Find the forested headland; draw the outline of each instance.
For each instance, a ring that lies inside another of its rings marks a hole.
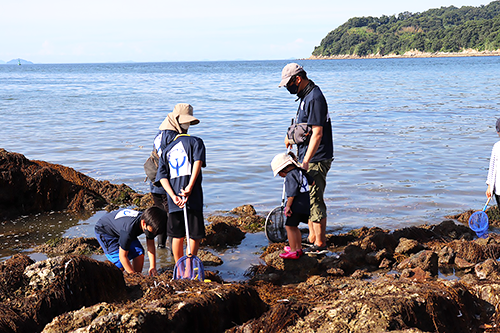
[[[414,53],[457,53],[474,51],[483,53],[500,50],[500,1],[494,1],[486,5],[477,7],[465,6],[458,8],[453,6],[430,9],[421,13],[404,12],[397,15],[377,17],[359,17],[351,18],[345,23],[329,33],[313,51],[312,58],[329,58],[354,56],[355,57],[402,55]]]

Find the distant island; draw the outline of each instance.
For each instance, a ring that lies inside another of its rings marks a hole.
[[[458,56],[500,55],[500,1],[494,1],[487,5],[478,7],[466,6],[459,8],[453,6],[431,9],[421,13],[415,13],[405,12],[398,15],[377,17],[359,17],[351,18],[345,23],[329,33],[314,50],[310,59],[361,58],[406,57]]]
[[[23,65],[28,64],[33,64],[33,62],[26,60],[18,58],[14,59],[13,59],[7,62],[0,61],[0,64],[15,65],[19,65],[19,64]]]

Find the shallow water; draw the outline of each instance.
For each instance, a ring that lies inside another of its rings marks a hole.
[[[127,184],[137,191],[147,192],[142,165],[149,154],[157,127],[178,102],[191,102],[201,123],[190,128],[190,133],[202,137],[207,147],[207,166],[204,171],[205,214],[226,211],[243,204],[252,204],[262,216],[280,203],[282,180],[272,177],[270,162],[274,155],[284,151],[283,140],[286,128],[298,107],[286,90],[277,88],[281,69],[288,61],[234,62],[113,64],[87,64],[0,66],[0,117],[3,125],[0,134],[0,147],[23,154],[27,157],[65,165],[98,179]],[[491,147],[498,139],[493,126],[499,113],[499,57],[395,59],[299,61],[326,95],[333,123],[336,157],[329,174],[326,194],[329,232],[339,232],[363,226],[395,229],[411,225],[439,223],[445,216],[469,209],[481,209],[485,201],[485,183]],[[0,230],[4,244],[0,250],[0,259],[21,249],[19,243],[40,242],[56,234],[78,235],[97,220],[99,211],[96,216],[77,218],[53,215],[42,221],[40,217],[18,219],[16,223],[2,222]]]

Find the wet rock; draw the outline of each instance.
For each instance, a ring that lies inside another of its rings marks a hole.
[[[380,263],[378,267],[380,268],[378,269],[387,269],[391,268],[394,263],[394,261],[387,258],[384,258]]]
[[[457,225],[454,221],[450,220],[445,220],[439,224],[431,227],[430,229],[439,236],[451,239],[460,239],[464,238],[465,239],[470,240],[474,238],[474,233],[467,226],[461,225]]]
[[[98,317],[102,318],[117,310],[114,305],[106,303],[101,303],[88,307],[84,307],[78,310],[66,313],[55,318],[48,324],[45,327],[42,332],[45,333],[60,333],[63,326],[68,332],[76,330],[82,327],[86,327]],[[95,328],[99,326],[99,322],[103,322],[103,321],[96,320]]]
[[[476,264],[474,269],[475,271],[476,276],[481,280],[493,280],[500,281],[500,266],[496,260],[492,259],[489,259],[481,263],[477,264]]]
[[[17,289],[11,293],[9,298],[4,297],[0,307],[0,318],[16,323],[11,329],[16,332],[35,332],[39,331],[56,316],[65,312],[104,301],[121,301],[127,296],[122,272],[112,264],[99,262],[84,256],[62,256],[35,263],[25,267],[23,274],[16,283]]]
[[[403,254],[404,255],[408,255],[417,253],[423,250],[423,246],[417,241],[413,239],[408,239],[403,237],[399,239],[399,243],[395,249],[395,253]]]
[[[456,258],[461,258],[471,263],[478,263],[487,259],[492,258],[498,258],[500,255],[500,244],[493,242],[482,245],[476,241],[469,241],[462,239],[460,240],[455,240],[446,244],[448,246],[452,248],[456,253]]]
[[[417,227],[413,226],[393,231],[393,236],[399,241],[400,238],[412,239],[417,241],[421,243],[426,243],[440,236],[428,228],[422,227]]]
[[[270,310],[263,314],[260,318],[249,321],[240,326],[238,326],[226,331],[225,333],[236,333],[259,332],[285,332],[288,326],[296,322],[298,318],[302,317],[307,313],[307,309],[302,305],[293,303],[289,305],[289,301],[284,303],[279,303],[272,306]]]
[[[440,266],[443,265],[451,265],[454,263],[456,255],[455,251],[450,247],[446,246],[445,246],[439,250],[438,255],[438,262]]]
[[[351,276],[351,278],[356,279],[366,279],[370,277],[370,274],[367,272],[363,270],[356,270]]]
[[[371,251],[375,251],[383,249],[393,252],[397,245],[397,241],[394,236],[386,232],[377,231],[372,234],[364,238],[361,242],[359,246],[364,250],[368,252]]]
[[[256,211],[252,205],[242,205],[244,206],[237,207],[232,210],[231,211],[232,214],[237,214],[235,215],[243,216],[256,215]]]
[[[497,206],[493,206],[486,209],[486,213],[488,216],[488,218],[490,226],[494,226],[496,227],[500,226],[500,212]],[[457,220],[462,223],[466,225],[468,225],[468,221],[470,217],[473,213],[477,211],[478,210],[467,210],[467,211],[454,215],[446,216],[446,218],[449,218]],[[473,233],[472,231],[471,234]]]
[[[330,246],[345,246],[350,243],[356,240],[358,238],[352,233],[348,233],[346,234],[335,235],[329,234],[326,235],[327,245]]]
[[[369,265],[381,268],[383,267],[380,267],[382,263],[383,261],[384,263],[382,266],[386,268],[390,266],[394,261],[393,255],[390,251],[386,249],[383,249],[376,252],[371,252],[367,254],[366,255],[365,259],[366,261]]]
[[[438,273],[438,257],[436,253],[428,250],[424,250],[404,260],[397,266],[398,270],[403,270],[408,268],[412,269],[418,267],[425,271],[429,271],[431,275],[436,276]]]
[[[231,211],[240,216],[236,217],[232,216],[214,215],[208,217],[207,221],[213,224],[223,222],[231,226],[236,227],[241,230],[245,232],[258,232],[263,230],[265,223],[265,218],[254,213],[255,211],[251,205],[246,205],[233,209],[235,210]]]
[[[130,205],[139,203],[141,195],[136,193],[124,184],[114,185],[107,181],[98,181],[72,169],[61,165],[53,164],[42,161],[29,160],[23,155],[0,149],[0,219],[10,219],[15,217],[43,212],[67,210],[71,211],[90,210],[95,210],[109,203],[114,203],[118,205]]]
[[[365,263],[365,259],[366,251],[360,247],[352,244],[349,245],[344,248],[344,252],[341,256],[341,259],[346,262],[348,262],[353,265],[362,265]]]
[[[333,267],[334,268],[331,268],[327,269],[327,274],[331,275],[332,276],[344,276],[345,274],[345,273],[342,269]]]
[[[45,329],[44,333],[55,332],[81,331],[102,332],[158,332],[159,328],[163,332],[222,332],[226,329],[243,323],[261,315],[267,310],[267,306],[261,299],[256,291],[251,287],[240,284],[222,285],[185,280],[177,280],[171,281],[160,276],[156,278],[143,277],[140,281],[148,286],[146,294],[141,298],[133,302],[119,306],[104,304],[95,305],[88,309],[82,309],[64,314],[54,319]]]
[[[496,309],[500,303],[500,284],[497,282],[491,282],[483,282],[480,284],[474,284],[474,288],[471,289],[478,298],[485,302],[481,303],[483,311],[486,316],[496,316],[496,323],[499,322],[498,318],[499,314],[495,313]]]
[[[208,251],[203,250],[199,250],[197,255],[202,261],[205,266],[218,266],[223,264],[223,260],[219,257]]]
[[[34,252],[40,253],[44,253],[50,255],[62,255],[67,254],[82,255],[99,254],[103,254],[102,248],[100,246],[96,238],[86,238],[82,237],[72,238],[66,238],[58,237],[50,240],[44,244],[34,248]]]
[[[461,270],[469,270],[473,268],[474,268],[475,264],[468,261],[459,257],[456,257],[454,262],[455,264],[456,269]]]
[[[410,279],[408,280],[423,282],[427,280],[431,279],[431,273],[427,271],[425,271],[421,268],[419,267],[415,267],[417,268],[410,268],[404,269],[402,273],[401,274],[401,279]]]
[[[24,272],[25,268],[34,263],[32,259],[27,256],[23,254],[18,254],[5,261],[0,264],[0,301],[4,301],[7,300],[14,295],[15,291],[22,287],[25,283],[25,279]]]
[[[14,264],[0,264],[0,278],[14,277],[3,284],[1,279],[0,330],[24,332],[40,332],[46,322],[45,332],[113,332],[117,331],[138,332],[157,332],[159,327],[166,332],[252,332],[398,332],[482,332],[500,323],[500,315],[496,312],[500,291],[496,258],[500,239],[492,233],[488,239],[469,241],[458,234],[443,236],[436,230],[429,232],[429,226],[408,229],[397,236],[387,237],[383,234],[395,235],[376,228],[362,228],[349,235],[330,236],[329,254],[325,256],[303,256],[297,260],[285,260],[278,257],[286,243],[270,243],[261,256],[265,264],[251,266],[248,283],[224,283],[215,272],[206,270],[206,277],[214,282],[207,283],[185,280],[172,280],[172,270],[166,269],[158,276],[152,277],[139,274],[124,275],[112,265],[114,270],[126,284],[121,293],[125,299],[107,300],[96,296],[108,291],[94,284],[109,280],[103,273],[106,269],[88,270],[86,261],[64,259],[80,256],[64,256],[33,264],[28,257],[18,257],[19,270]],[[410,239],[431,250],[424,250],[405,259],[404,255],[394,252],[397,244],[390,239],[400,243]],[[461,270],[455,277],[457,282],[436,278],[438,262],[453,272]],[[200,251],[199,256],[207,256],[206,260],[215,260],[208,251]],[[455,230],[448,221],[442,227],[446,230]],[[386,270],[395,267],[396,259],[402,262],[396,267],[400,272]],[[401,237],[402,233],[414,238]],[[89,304],[82,304],[84,298]]]
[[[200,245],[203,246],[211,246],[217,248],[224,248],[228,246],[232,246],[240,244],[245,237],[245,233],[239,229],[239,228],[225,222],[218,220],[211,222],[211,224],[206,227],[206,236],[201,240]],[[221,219],[225,217],[220,217]]]
[[[320,268],[318,258],[313,256],[303,255],[298,259],[283,259],[278,256],[282,251],[279,250],[266,254],[263,258],[267,266],[272,267],[275,271],[273,273],[277,271],[280,276],[280,282],[284,284],[300,282],[306,280],[308,276],[316,274]]]
[[[452,284],[448,286],[438,283],[427,281],[421,284],[413,281],[409,283],[381,279],[369,282],[352,280],[340,289],[338,284],[325,284],[329,291],[330,298],[326,299],[312,307],[308,307],[307,314],[296,319],[296,323],[287,328],[286,332],[381,332],[411,330],[415,331],[432,332],[475,331],[479,321],[469,314],[480,312],[473,296],[459,284]],[[314,293],[315,288],[303,289],[302,303],[308,302],[310,295]]]

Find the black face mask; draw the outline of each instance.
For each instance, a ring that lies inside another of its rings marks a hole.
[[[288,85],[286,86],[287,90],[291,93],[289,94],[297,94],[299,86],[295,83],[294,84]]]
[[[147,229],[145,229],[144,232],[147,239],[154,239],[156,235],[152,232],[151,232]]]

